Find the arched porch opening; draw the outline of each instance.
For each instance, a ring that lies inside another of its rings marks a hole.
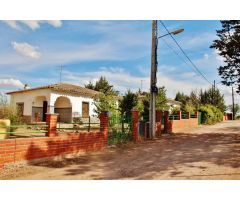
[[[58,119],[59,122],[69,123],[72,122],[72,106],[69,98],[67,97],[61,96],[57,98],[54,105],[54,113],[55,113],[59,114]]]

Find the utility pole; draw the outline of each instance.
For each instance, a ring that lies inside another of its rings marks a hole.
[[[234,91],[232,86],[232,120],[235,120],[235,109],[234,96]]]
[[[214,82],[212,89],[212,103],[214,106],[215,102],[215,86],[216,88],[215,79]]]
[[[150,103],[149,122],[149,130],[150,138],[153,139],[155,138],[155,131],[156,118],[155,120],[156,112],[156,99],[157,89],[156,85],[157,81],[156,75],[157,71],[157,20],[153,20],[152,23],[152,43],[151,62],[151,71],[150,90]]]

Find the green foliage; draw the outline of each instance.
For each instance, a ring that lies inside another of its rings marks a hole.
[[[166,90],[164,86],[163,87],[159,87],[158,90],[158,94],[156,96],[156,109],[161,110],[169,110],[169,106],[167,104]]]
[[[170,113],[171,115],[175,115],[179,112],[177,111],[180,111],[180,108],[179,107],[174,107],[173,110],[172,108]]]
[[[190,114],[194,114],[196,110],[196,107],[193,105],[191,101],[187,102],[185,106],[183,111],[185,112],[189,112]]]
[[[105,94],[118,95],[119,92],[113,89],[113,86],[109,84],[109,83],[106,79],[105,77],[101,76],[99,80],[97,81],[96,81],[95,85],[90,81],[89,83],[85,85],[85,88],[91,89],[101,92]]]
[[[99,115],[101,112],[106,111],[111,112],[109,113],[113,114],[117,112],[117,105],[116,100],[115,100],[113,95],[111,94],[107,94],[101,93],[98,98],[95,98],[94,104],[96,107],[96,109],[94,109],[94,113],[95,112]]]
[[[177,92],[175,99],[175,101],[178,101],[185,105],[189,99],[189,97],[183,93]]]
[[[138,100],[137,103],[137,105],[133,108],[139,111],[140,115],[143,113],[144,109],[144,105],[142,100]]]
[[[119,108],[120,111],[122,116],[124,115],[129,116],[131,116],[131,112],[133,108],[137,106],[138,102],[138,100],[137,95],[133,93],[132,93],[129,89],[125,95],[124,95],[122,100],[120,101]]]
[[[150,96],[148,93],[147,96],[142,100],[143,106],[143,113],[142,114],[144,122],[145,121],[149,121],[149,115],[150,101]]]
[[[131,117],[121,116],[111,116],[109,120],[109,126],[110,124],[108,138],[108,143],[111,145],[116,144],[125,143],[131,140],[132,138],[132,124]]]
[[[202,105],[204,105],[208,104],[213,105],[217,108],[221,110],[221,112],[224,112],[226,109],[226,107],[224,99],[224,95],[221,94],[218,88],[208,88],[210,89],[203,91],[205,92],[201,91],[200,94],[200,101]]]
[[[222,113],[226,110],[226,108],[224,100],[224,95],[221,94],[218,88],[210,88],[204,91],[202,89],[200,92],[194,91],[191,92],[189,96],[179,92],[176,95],[175,100],[182,102],[181,109],[184,112],[189,112],[192,114],[196,111],[198,110],[201,105],[212,105],[219,109]]]
[[[9,119],[11,121],[11,125],[15,125],[23,123],[22,122],[22,116],[21,116],[19,111],[14,107],[13,106],[8,104],[6,95],[0,94],[0,119]]]
[[[212,105],[207,104],[205,105],[200,106],[199,110],[202,114],[203,122],[205,124],[210,124],[208,125],[214,124],[218,122],[221,122],[223,119],[223,114],[220,109],[219,109]]]
[[[238,89],[237,92],[240,93],[240,69],[239,71],[240,63],[240,53],[239,55],[240,49],[240,20],[223,20],[222,22],[221,20],[222,28],[223,29],[217,30],[217,33],[218,39],[214,40],[212,45],[210,47],[216,49],[219,55],[223,58],[224,64],[220,66],[219,66],[218,70],[219,74],[223,80],[222,83],[225,85],[229,86],[234,84],[238,85]]]
[[[233,105],[229,105],[228,108],[234,115],[234,119],[235,119],[237,114],[240,112],[240,108],[239,104],[234,104],[234,111],[233,109]]]

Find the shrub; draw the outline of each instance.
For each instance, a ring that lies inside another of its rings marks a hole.
[[[10,120],[12,125],[20,124],[22,121],[22,116],[21,116],[19,111],[17,109],[10,105],[8,103],[6,95],[0,94],[0,119],[8,119]]]
[[[223,120],[223,114],[220,109],[219,109],[214,106],[207,104],[208,105],[204,105],[200,106],[199,110],[202,114],[203,123],[206,124],[210,124],[208,125],[214,124]]]

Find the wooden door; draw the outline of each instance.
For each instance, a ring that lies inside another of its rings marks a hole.
[[[22,115],[23,117],[24,109],[24,103],[17,103],[17,111],[21,117]]]
[[[43,101],[43,108],[42,119],[44,123],[46,121],[46,117],[48,102],[47,101]]]
[[[82,117],[84,118],[88,118],[89,116],[89,102],[82,102]]]

